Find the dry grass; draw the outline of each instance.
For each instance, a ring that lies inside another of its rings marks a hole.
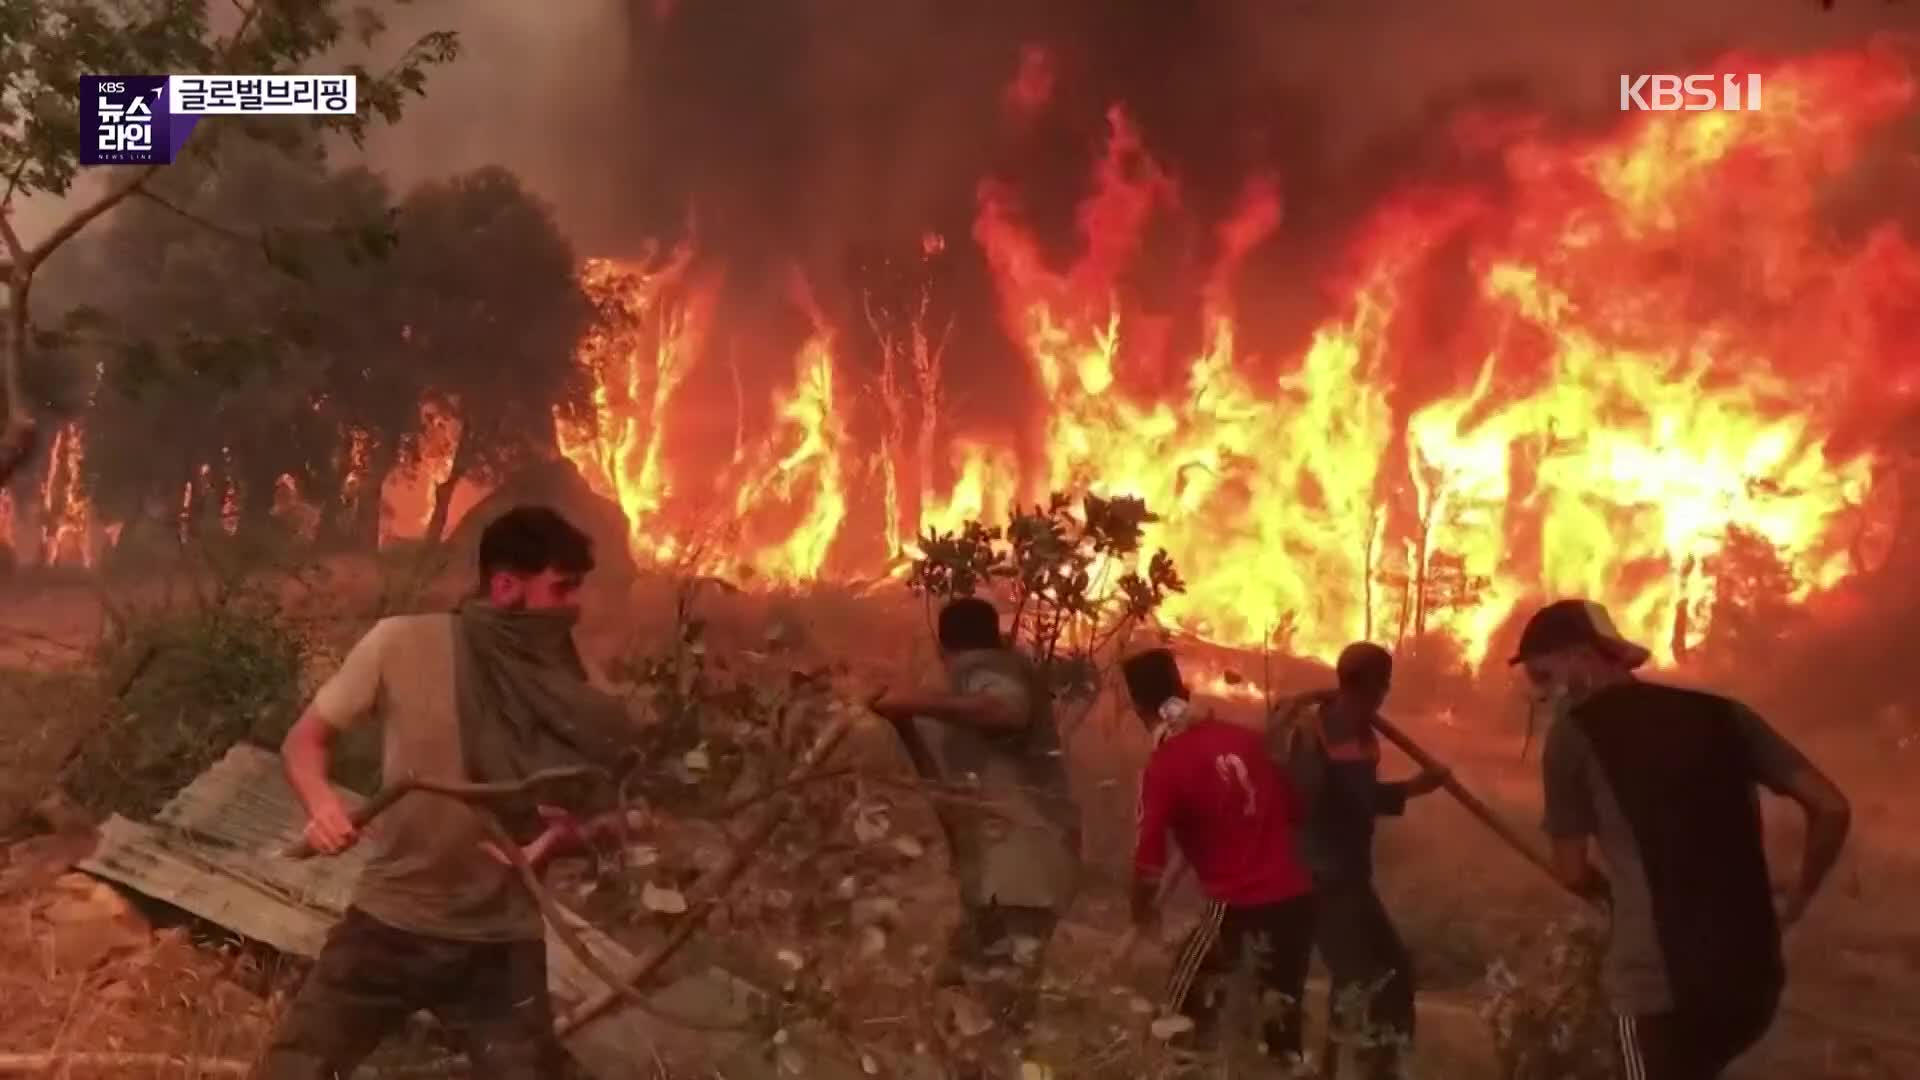
[[[278,981],[274,965],[237,948],[215,949],[195,944],[182,928],[159,931],[142,947],[110,957],[96,967],[63,971],[56,959],[55,931],[36,915],[36,898],[28,895],[0,905],[0,1007],[8,1021],[0,1027],[0,1051],[60,1054],[64,1052],[164,1054],[178,1063],[144,1068],[73,1069],[68,1075],[183,1077],[206,1075],[195,1061],[251,1061],[270,1028],[276,1008],[272,998],[247,990],[248,986],[268,987]]]
[[[1860,811],[1856,839],[1831,889],[1788,942],[1793,979],[1783,1019],[1735,1077],[1884,1080],[1920,1074],[1920,936],[1912,930],[1911,907],[1920,896],[1920,864],[1912,857],[1908,743],[1823,722],[1806,746],[1853,794]],[[1474,1016],[1488,963],[1531,955],[1548,923],[1573,910],[1554,888],[1439,794],[1381,830],[1381,887],[1415,955],[1422,993],[1422,1077],[1489,1077],[1486,1038]],[[890,926],[874,954],[853,925],[820,920],[836,881],[868,873],[874,857],[845,842],[823,854],[809,835],[771,857],[740,893],[717,934],[720,941],[751,939],[765,953],[796,942],[820,962],[809,992],[831,1006],[832,1028],[851,1041],[911,1047],[940,1023],[940,1003],[924,978],[953,914],[936,829],[923,800],[890,796],[894,832],[918,837],[928,855],[889,870],[889,886],[910,915]],[[88,973],[48,972],[21,900],[0,902],[0,1009],[7,1009],[0,1050],[30,1052],[59,1047],[245,1057],[259,1044],[276,1005],[244,954],[197,949],[175,935]],[[1142,1075],[1145,1018],[1135,1002],[1156,998],[1167,957],[1147,949],[1110,982],[1097,976],[1124,921],[1116,882],[1131,845],[1133,779],[1146,744],[1131,720],[1103,701],[1073,740],[1074,783],[1087,823],[1096,883],[1076,906],[1050,960],[1055,984],[1046,1021],[1062,1059],[1053,1060],[1059,1076]],[[875,597],[818,588],[776,596],[703,592],[700,608],[712,652],[804,668],[847,657],[866,684],[915,682],[935,672],[923,611],[908,597],[884,588]],[[1521,759],[1522,726],[1497,687],[1451,713],[1396,700],[1396,717],[1481,795],[1524,829],[1538,818],[1537,761]],[[73,739],[71,699],[36,672],[33,708],[0,708],[12,730],[0,732],[0,802],[29,800]],[[661,578],[590,597],[583,647],[601,660],[668,638],[674,629],[674,584]],[[288,597],[288,611],[335,645],[352,639],[371,616],[379,575],[364,565],[329,566],[333,586]],[[59,590],[59,626],[86,631],[73,591]],[[1776,850],[1789,853],[1797,843],[1791,815],[1773,814]],[[459,590],[451,578],[423,594],[437,607]],[[1779,722],[1797,733],[1813,728],[1788,713]],[[27,596],[8,596],[14,624]],[[1246,657],[1239,670],[1257,674],[1259,659]]]

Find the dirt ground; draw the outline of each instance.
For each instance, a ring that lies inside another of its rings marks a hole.
[[[165,928],[165,913],[137,912],[134,921],[60,871],[84,840],[58,835],[18,843],[20,814],[37,799],[99,705],[87,680],[58,674],[79,664],[100,629],[98,593],[84,582],[23,582],[0,583],[0,842],[0,904],[0,1075],[9,1075],[6,1055],[69,1049],[173,1054],[180,1061],[70,1075],[220,1075],[178,1063],[193,1058],[243,1060],[256,1048],[296,968],[239,945],[213,946],[200,927]],[[1920,926],[1913,919],[1920,878],[1907,785],[1918,748],[1830,717],[1775,716],[1775,720],[1847,788],[1856,805],[1855,837],[1833,883],[1789,940],[1790,988],[1782,1016],[1763,1044],[1730,1074],[1738,1080],[1821,1078],[1875,1080],[1920,1076]],[[1457,807],[1438,794],[1381,831],[1382,886],[1414,952],[1422,986],[1422,1076],[1492,1076],[1486,1035],[1476,1015],[1489,962],[1522,958],[1550,921],[1574,917],[1573,905]],[[924,679],[933,663],[919,607],[890,587],[865,597],[843,591],[788,597],[711,594],[701,601],[713,649],[766,649],[774,638],[797,655],[852,657],[878,683]],[[1082,970],[1108,953],[1124,924],[1116,882],[1131,839],[1133,778],[1145,741],[1133,722],[1104,704],[1076,725],[1071,748],[1092,854],[1104,877],[1074,911],[1052,962],[1063,971]],[[1514,823],[1530,828],[1539,814],[1537,763],[1521,757],[1523,734],[1515,715],[1477,717],[1390,703],[1389,712]],[[607,657],[665,632],[673,620],[670,592],[657,582],[607,590],[591,600],[582,639],[590,656]],[[331,585],[304,593],[300,608],[321,636],[347,641],[372,613],[377,571],[345,563],[330,568]],[[1784,855],[1797,849],[1796,823],[1787,807],[1769,804],[1770,846]],[[1141,993],[1150,995],[1167,959],[1151,948],[1136,955],[1131,976]],[[95,927],[78,933],[61,930],[63,918]]]

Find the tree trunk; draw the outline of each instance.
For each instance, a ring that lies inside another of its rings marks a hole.
[[[1373,637],[1373,576],[1374,550],[1376,542],[1378,510],[1374,516],[1370,518],[1366,542],[1363,552],[1363,568],[1362,566],[1364,618],[1362,640],[1372,641]]]
[[[6,487],[10,479],[31,457],[36,445],[37,428],[25,397],[22,372],[28,332],[28,297],[32,267],[15,263],[9,269],[7,287],[9,306],[4,320],[0,322],[0,404],[4,404],[4,419],[0,421],[0,488]]]
[[[356,496],[350,534],[353,545],[366,550],[377,550],[379,546],[381,521],[384,513],[384,484],[393,472],[398,455],[397,436],[386,435],[379,438],[369,451],[367,466]]]
[[[5,320],[0,320],[0,396],[4,419],[0,419],[0,487],[30,458],[35,445],[36,425],[24,391],[22,371],[29,344],[29,295],[35,271],[51,254],[97,218],[143,187],[163,166],[154,164],[135,173],[71,214],[30,250],[24,245],[10,221],[11,199],[0,205],[0,239],[3,243],[9,306]]]
[[[469,424],[462,423],[446,477],[436,484],[432,511],[424,535],[425,544],[435,547],[441,543],[448,520],[452,498],[458,485],[470,470],[476,439]]]
[[[1687,638],[1689,633],[1689,618],[1686,588],[1689,579],[1697,568],[1691,559],[1682,568],[1679,581],[1677,601],[1670,642],[1670,649],[1676,661],[1684,662],[1688,656]]]
[[[1417,561],[1411,576],[1412,582],[1414,607],[1413,620],[1414,636],[1418,639],[1424,636],[1426,629],[1425,623],[1428,605],[1429,571],[1430,515],[1423,515],[1417,548]]]

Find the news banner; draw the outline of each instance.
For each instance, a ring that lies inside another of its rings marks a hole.
[[[86,76],[81,78],[81,165],[151,165],[172,163],[198,121],[202,116],[263,115],[348,116],[357,110],[357,78],[351,75],[148,75],[140,76]]]

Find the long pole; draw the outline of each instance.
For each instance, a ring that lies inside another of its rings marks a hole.
[[[1445,774],[1442,787],[1474,817],[1486,826],[1524,858],[1550,876],[1555,876],[1551,861],[1523,835],[1460,783],[1458,779],[1435,758],[1391,722],[1376,716],[1374,722],[1377,731],[1423,769]]]

